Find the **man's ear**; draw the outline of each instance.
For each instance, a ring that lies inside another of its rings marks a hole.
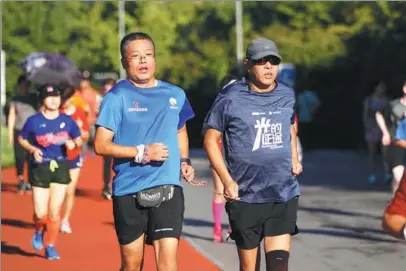
[[[121,64],[123,68],[123,69],[127,69],[128,67],[127,63],[125,59],[121,58]]]

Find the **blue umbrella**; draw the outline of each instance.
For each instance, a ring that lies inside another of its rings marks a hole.
[[[20,64],[20,66],[30,81],[39,84],[47,84],[45,83],[55,84],[68,83],[75,86],[79,84],[81,77],[81,73],[72,62],[71,60],[61,54],[57,53],[51,53],[35,52],[27,56]]]

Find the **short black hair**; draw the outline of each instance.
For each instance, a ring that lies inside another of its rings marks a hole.
[[[124,57],[126,50],[127,47],[130,42],[136,40],[149,40],[152,44],[155,51],[155,44],[153,40],[148,34],[141,32],[134,32],[129,34],[128,34],[124,37],[123,38],[120,43],[120,53],[122,58]]]

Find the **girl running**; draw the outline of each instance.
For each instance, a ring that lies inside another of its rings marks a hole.
[[[75,123],[72,118],[59,112],[59,108],[61,104],[61,91],[55,86],[47,84],[38,89],[39,100],[42,106],[42,110],[29,118],[25,124],[18,139],[23,148],[27,150],[33,157],[33,177],[31,181],[33,189],[33,201],[34,211],[35,233],[32,239],[32,245],[35,250],[41,250],[44,246],[44,231],[46,227],[45,242],[45,256],[50,260],[54,260],[61,259],[55,248],[55,246],[60,224],[60,208],[65,198],[67,187],[70,181],[67,159],[66,150],[71,150],[82,144],[81,140],[79,127]]]
[[[213,241],[216,243],[220,243],[223,241],[222,228],[222,219],[223,213],[225,206],[225,199],[223,195],[224,187],[219,177],[214,169],[212,167],[212,175],[214,187],[214,195],[212,205],[212,211],[214,223],[213,232]],[[223,89],[230,84],[231,84],[237,80],[237,77],[231,73],[222,79],[221,85],[221,89]],[[218,144],[219,149],[222,151],[223,148],[221,139],[219,139]],[[229,228],[227,233],[231,233],[231,228]]]
[[[74,204],[75,192],[81,168],[83,164],[83,160],[81,147],[79,146],[71,150],[67,150],[68,165],[70,178],[71,181],[68,186],[65,200],[64,204],[60,232],[71,234],[72,230],[69,221]],[[75,93],[75,89],[71,86],[67,86],[64,90],[62,97],[62,106],[60,112],[72,117],[80,129],[81,133],[81,137],[83,142],[87,142],[89,138],[89,134],[90,128],[85,111],[73,105],[72,98]]]

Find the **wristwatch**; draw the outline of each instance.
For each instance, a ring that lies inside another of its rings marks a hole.
[[[188,158],[181,158],[180,161],[181,165],[184,161],[185,162],[190,166],[192,165],[191,160]]]

